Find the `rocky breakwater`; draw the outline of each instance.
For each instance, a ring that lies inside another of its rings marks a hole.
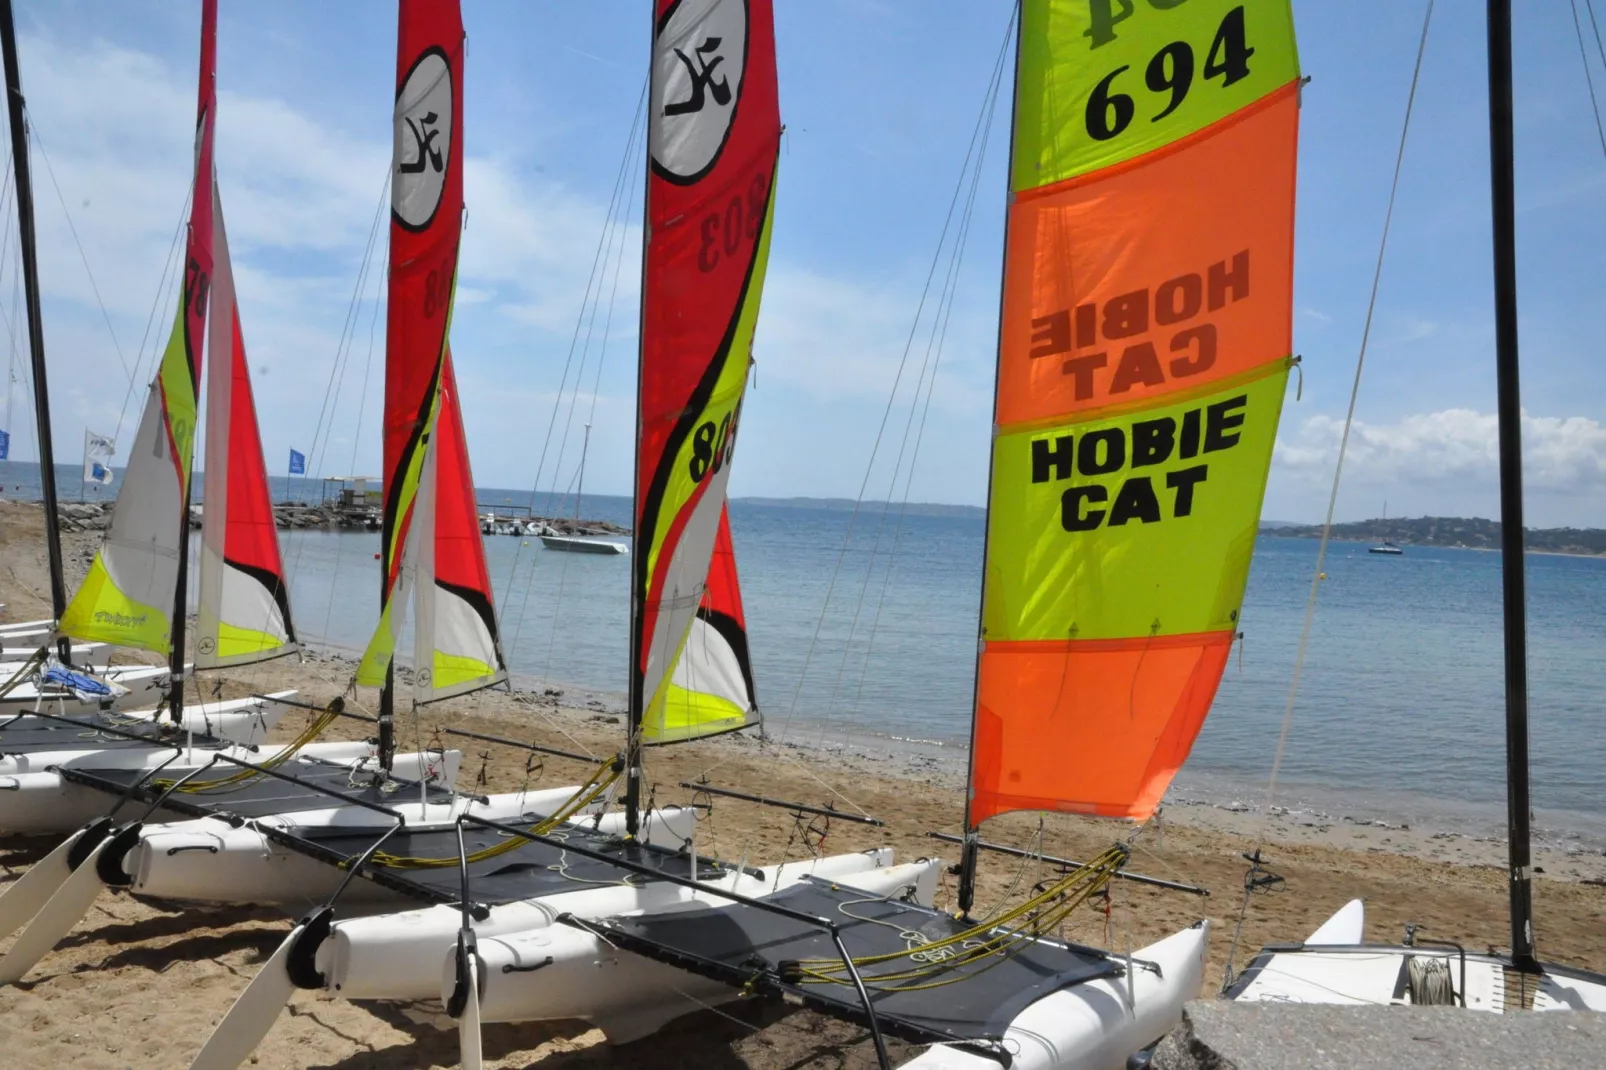
[[[62,530],[66,532],[98,531],[106,529],[110,524],[113,507],[112,502],[59,502],[57,511]],[[319,506],[312,506],[296,503],[281,503],[273,506],[276,526],[282,529],[325,529],[335,527],[337,520],[335,510]],[[191,508],[192,527],[200,527],[204,506],[197,505]]]

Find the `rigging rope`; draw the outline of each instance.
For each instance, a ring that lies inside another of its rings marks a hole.
[[[1324,575],[1325,558],[1330,541],[1343,467],[1354,419],[1401,173],[1410,124],[1435,1],[1428,0],[1413,69],[1358,354],[1325,517],[1310,586],[1293,670],[1267,787],[1266,802],[1258,820],[1253,861],[1257,864],[1271,815],[1279,775],[1293,718],[1299,683],[1308,651],[1319,589]],[[1236,934],[1227,958],[1226,973],[1230,978],[1238,943]],[[1240,933],[1252,896],[1245,894],[1238,926]]]
[[[1603,154],[1606,155],[1606,128],[1603,124],[1601,113],[1595,90],[1577,7],[1577,0],[1570,0],[1570,6],[1592,108],[1592,112]],[[1598,47],[1600,44],[1598,26],[1594,26],[1594,14],[1591,6],[1590,12],[1591,22],[1595,29]],[[1606,64],[1606,56],[1603,56],[1603,64]]]
[[[781,728],[777,741],[783,744],[788,736],[814,656],[819,646],[822,631],[864,501],[889,421],[895,407],[898,393],[914,346],[945,248],[950,248],[950,265],[962,249],[958,241],[950,247],[949,236],[954,227],[955,219],[978,146],[983,143],[983,130],[990,127],[989,120],[993,113],[1001,74],[1010,41],[1013,35],[1016,5],[1012,5],[1004,36],[962,166],[956,182],[922,290],[908,336],[904,345],[861,482],[831,574],[824,599],[786,712],[781,721]],[[895,491],[897,475],[896,467],[890,485]],[[982,161],[976,157],[975,168],[979,172]],[[867,581],[873,562],[874,553],[867,569]],[[919,383],[913,405],[918,404]],[[884,523],[886,508],[891,503],[885,503],[882,514]],[[926,353],[929,359],[931,351],[929,345]],[[845,648],[844,663],[849,654]],[[853,636],[850,628],[849,643]],[[964,212],[969,211],[968,201]]]
[[[278,753],[264,759],[257,764],[266,769],[276,769],[289,761],[307,745],[316,740],[326,728],[337,720],[344,709],[344,700],[337,695],[318,716]],[[181,783],[178,779],[157,779],[152,782],[153,787],[162,792],[174,790],[180,793],[197,795],[228,794],[266,775],[256,770],[242,770],[228,776],[213,780]]]
[[[636,154],[638,139],[644,139],[648,83],[644,80],[616,175],[573,332],[531,486],[528,514],[533,517],[558,417],[570,389],[569,382],[577,350],[580,354],[580,367],[574,371],[574,394],[577,399],[592,335],[587,330],[583,348],[580,338],[589,321],[594,327],[595,313],[607,275],[609,259],[616,256],[622,265],[629,214],[628,199],[634,188],[636,170],[629,167]],[[534,557],[521,593],[519,611],[508,650],[518,647],[538,566]],[[566,423],[552,475],[553,484],[546,499],[550,512],[573,414],[571,402],[570,423]],[[524,543],[522,539],[512,555],[506,587],[510,602]],[[549,638],[547,659],[544,669],[550,670],[557,614],[554,610],[554,632]],[[560,593],[568,562],[567,555],[560,563]],[[619,253],[613,253],[616,235],[619,243]],[[611,299],[607,323],[611,324],[612,308]],[[615,266],[615,288],[620,267]]]
[[[929,990],[965,981],[982,971],[953,976],[943,976],[966,966],[991,959],[981,970],[989,969],[1033,945],[1044,933],[1053,932],[1076,908],[1101,893],[1129,857],[1127,849],[1117,844],[998,917],[934,941],[890,923],[853,914],[845,908],[854,904],[885,901],[881,896],[842,903],[838,909],[852,919],[895,927],[911,946],[900,951],[851,958],[866,987],[888,992]],[[784,961],[780,968],[782,980],[794,984],[853,984],[852,973],[839,957]],[[894,966],[884,973],[865,973],[867,967]]]
[[[549,816],[534,824],[528,831],[534,835],[547,835],[580,813],[611,789],[623,771],[623,762],[615,756],[600,764],[585,784],[581,785],[569,799]],[[371,860],[373,865],[395,869],[432,869],[455,868],[463,865],[464,859],[455,854],[448,857],[424,857],[400,856],[381,851],[374,854]],[[529,841],[516,837],[510,837],[500,843],[467,855],[465,860],[471,864],[495,858],[524,846]]]

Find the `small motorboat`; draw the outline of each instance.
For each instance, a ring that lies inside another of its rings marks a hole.
[[[1403,549],[1390,541],[1386,540],[1378,545],[1371,546],[1368,552],[1372,554],[1390,555],[1397,556],[1403,555]]]

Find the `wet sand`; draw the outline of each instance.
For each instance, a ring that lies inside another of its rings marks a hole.
[[[1125,951],[1207,916],[1213,924],[1208,984],[1219,982],[1241,903],[1245,851],[1263,838],[1272,867],[1286,882],[1252,903],[1237,960],[1240,967],[1261,943],[1301,938],[1352,896],[1367,899],[1369,939],[1395,941],[1408,921],[1422,924],[1424,934],[1478,948],[1505,946],[1509,938],[1500,841],[1308,813],[1261,814],[1176,799],[1135,839],[1133,869],[1209,888],[1209,898],[1116,883],[1109,916],[1088,907],[1068,926],[1068,937]],[[270,910],[179,911],[124,894],[104,894],[80,927],[17,988],[0,993],[0,1049],[7,1065],[109,1069],[184,1066],[290,926],[284,914]],[[715,784],[811,803],[863,809],[888,823],[884,829],[833,821],[822,845],[783,811],[719,799],[699,832],[699,851],[758,864],[799,857],[811,848],[833,853],[889,844],[902,860],[934,854],[952,861],[955,850],[926,837],[927,830],[959,831],[962,803],[957,756],[914,744],[892,748],[839,740],[820,747],[728,737],[651,751],[647,773],[660,803],[690,801],[678,783],[705,774]],[[696,1010],[652,1039],[611,1049],[598,1032],[579,1022],[487,1027],[484,1038],[488,1067],[619,1067],[873,1067],[874,1054],[863,1031],[801,1012],[733,1002],[716,1011]],[[351,1004],[299,991],[249,1065],[276,1068],[452,1067],[456,1065],[456,1035],[438,1005]],[[468,696],[403,717],[402,744],[428,743],[438,727],[454,726],[606,756],[622,744],[622,724],[604,703],[541,690]],[[1535,898],[1540,952],[1549,961],[1606,969],[1606,855],[1558,848],[1539,851]],[[0,596],[13,620],[47,616],[44,558],[37,507],[0,503]],[[344,690],[354,665],[349,657],[323,653],[298,665],[292,658],[223,675],[224,697],[290,686],[319,703]],[[989,838],[1022,846],[1041,839],[1044,852],[1086,858],[1131,829],[1063,815],[1011,815],[989,825]],[[493,791],[577,783],[589,773],[580,763],[553,758],[528,775],[524,752],[462,740],[464,779]],[[1027,887],[1050,872],[1040,865],[985,855],[977,902],[988,907],[1013,886]],[[0,882],[12,881],[51,846],[34,841],[0,840]],[[81,575],[95,542],[74,537],[68,548],[69,571]],[[338,735],[359,738],[368,726],[343,721]],[[285,737],[306,723],[298,712],[277,729]],[[951,879],[938,899],[951,906]]]

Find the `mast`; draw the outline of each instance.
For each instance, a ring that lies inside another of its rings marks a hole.
[[[986,571],[984,566],[981,588],[978,597],[978,637],[973,690],[971,729],[967,755],[967,769],[963,832],[964,838],[959,866],[957,901],[961,917],[968,917],[974,901],[976,870],[979,859],[979,822],[972,822],[973,793],[970,789],[975,769],[976,728],[980,697],[981,654],[984,647],[983,621],[986,602]],[[1013,180],[1009,163],[1014,158],[1015,125],[1013,119],[1019,91],[1021,21],[1018,9],[1015,18],[1015,58],[1012,67],[1012,84],[1010,118],[1010,149],[1005,158],[1006,206],[1013,198]],[[1003,344],[1005,278],[1008,262],[1009,229],[1006,225],[1003,232],[999,295],[1000,350]],[[994,396],[998,393],[1002,362],[995,360]],[[984,521],[983,563],[987,560],[987,545],[991,527]],[[990,465],[986,503],[990,510],[992,497],[992,469]]]
[[[582,451],[577,478],[577,486],[575,512],[575,519],[577,526],[581,517],[584,470],[588,453],[589,435],[592,426],[589,422],[584,425],[584,433]]]
[[[652,185],[650,180],[652,105],[655,94],[658,17],[655,2],[649,45],[649,69],[646,166],[650,176],[643,182],[642,201],[643,234],[639,291],[641,295],[638,329],[638,355],[632,476],[633,543],[630,568],[626,570],[630,587],[627,665],[628,670],[625,761],[626,771],[625,812],[627,837],[636,837],[640,827],[642,745],[643,683],[638,667],[643,622],[641,607],[645,567],[639,520],[640,516],[641,452],[644,372],[646,359],[647,301]]]
[[[57,504],[57,495],[37,267],[36,245],[24,97],[21,88],[11,0],[0,0],[0,48],[2,52],[16,189],[20,247],[32,371],[42,492],[49,560],[53,620],[60,622],[67,604]],[[70,663],[70,641],[66,635],[57,635],[58,655],[64,663]]]
[[[775,60],[773,13],[769,0],[730,0],[700,4],[656,0],[647,113],[648,139],[636,439],[627,802],[627,829],[639,825],[642,746],[676,743],[751,727],[759,721],[748,703],[682,686],[675,681],[699,618],[721,524],[767,264],[781,130]],[[741,654],[731,645],[726,667],[734,671]]]
[[[1522,972],[1538,972],[1532,925],[1528,709],[1525,620],[1525,580],[1520,387],[1515,250],[1513,109],[1510,0],[1488,0],[1487,19],[1497,387],[1499,439],[1508,815],[1508,861],[1512,962]]]
[[[1019,5],[1006,234],[990,459],[986,543],[960,906],[973,897],[976,831],[989,818],[1012,811],[1057,811],[1143,823],[1152,817],[1210,711],[1235,635],[1292,356],[1293,230],[1300,80],[1291,6],[1283,0],[1247,6],[1227,0],[1123,6],[1025,0]]]
[[[462,177],[462,66],[466,39],[457,2],[405,0],[398,5],[397,68],[394,110],[383,441],[384,499],[380,620],[355,677],[356,685],[380,688],[380,754],[387,768],[394,753],[395,652],[409,605],[414,616],[412,707],[491,686],[507,678],[475,505],[473,484],[449,342],[464,207]]]

